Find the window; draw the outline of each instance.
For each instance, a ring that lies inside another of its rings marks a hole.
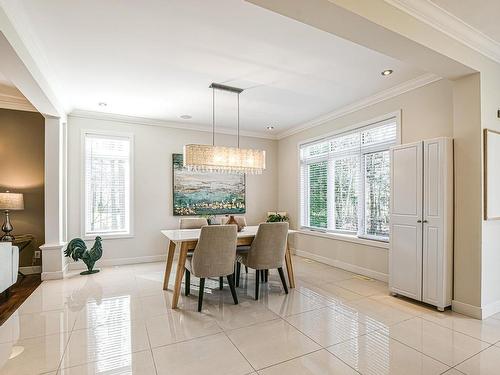
[[[132,143],[132,137],[127,135],[110,135],[95,133],[84,133],[84,217],[84,236],[91,236],[99,235],[111,237],[131,235],[131,209]]]
[[[397,143],[398,129],[396,116],[370,125],[300,146],[301,180],[301,227],[355,235],[362,237],[388,241],[389,233],[390,173],[389,148]]]

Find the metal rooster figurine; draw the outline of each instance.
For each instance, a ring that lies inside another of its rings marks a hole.
[[[79,273],[82,275],[86,275],[96,273],[100,271],[98,269],[94,270],[93,268],[97,260],[99,260],[102,256],[102,241],[101,237],[97,236],[94,244],[90,250],[87,250],[87,246],[83,240],[79,238],[72,239],[69,243],[64,253],[66,257],[71,257],[74,261],[78,261],[80,258],[86,265],[89,270]]]

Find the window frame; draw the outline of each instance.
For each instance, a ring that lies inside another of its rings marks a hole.
[[[135,212],[134,192],[134,134],[127,132],[119,132],[102,130],[86,129],[81,129],[81,154],[80,195],[81,199],[80,204],[80,225],[81,237],[85,240],[92,240],[99,236],[104,239],[111,239],[134,238],[134,210]],[[105,233],[107,232],[99,233],[100,232],[90,233],[86,233],[86,206],[87,202],[86,179],[86,173],[87,169],[86,160],[86,138],[88,135],[102,137],[127,139],[129,143],[129,216],[128,220],[129,224],[129,231]]]
[[[377,236],[365,234],[365,196],[364,155],[370,153],[384,151],[390,149],[385,145],[366,146],[360,154],[360,180],[359,195],[362,199],[363,209],[359,210],[358,204],[358,232],[326,228],[312,227],[303,223],[309,224],[308,213],[309,205],[305,206],[305,195],[302,190],[302,181],[308,185],[308,178],[307,169],[302,166],[310,164],[303,163],[301,154],[303,146],[319,143],[338,136],[345,135],[354,132],[362,131],[382,125],[382,123],[394,120],[396,123],[396,139],[394,145],[401,145],[401,110],[397,110],[365,121],[346,126],[316,137],[297,142],[298,168],[299,173],[298,184],[298,199],[299,229],[303,231],[317,232],[321,233],[346,236],[358,239],[386,243],[390,242],[390,237],[387,239]],[[335,199],[328,199],[329,214],[328,222],[335,223],[334,210],[329,207],[334,205]],[[323,155],[313,159],[316,162],[329,159],[329,155]],[[331,183],[328,183],[328,197],[333,197],[330,191],[333,188]],[[328,178],[330,179],[333,167],[329,163],[328,168]],[[358,234],[361,227],[363,234]]]

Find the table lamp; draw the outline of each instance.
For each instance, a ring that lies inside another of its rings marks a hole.
[[[14,229],[10,222],[9,215],[9,211],[16,210],[23,210],[24,208],[23,194],[19,193],[10,193],[8,190],[4,193],[0,193],[0,210],[5,210],[5,221],[1,229],[5,233],[0,239],[2,241],[14,241],[14,236],[9,233]]]

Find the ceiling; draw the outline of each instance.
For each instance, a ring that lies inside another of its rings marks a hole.
[[[433,3],[460,19],[467,24],[478,30],[500,44],[500,23],[498,19],[500,12],[500,0],[432,0]]]
[[[69,112],[76,109],[111,113],[209,126],[212,120],[212,94],[208,87],[212,81],[245,88],[240,98],[242,130],[275,134],[285,131],[381,91],[423,75],[423,71],[366,48],[240,0],[107,0],[68,1],[64,0],[2,0],[5,9],[22,38],[32,42],[31,53],[47,75],[57,96]],[[233,127],[236,119],[236,99],[234,95],[216,94],[216,126]],[[393,69],[394,73],[386,78],[380,74],[383,69]],[[180,115],[191,115],[192,119],[182,120]],[[275,130],[267,131],[266,126],[273,126]],[[100,102],[108,103],[105,107],[99,106]]]

